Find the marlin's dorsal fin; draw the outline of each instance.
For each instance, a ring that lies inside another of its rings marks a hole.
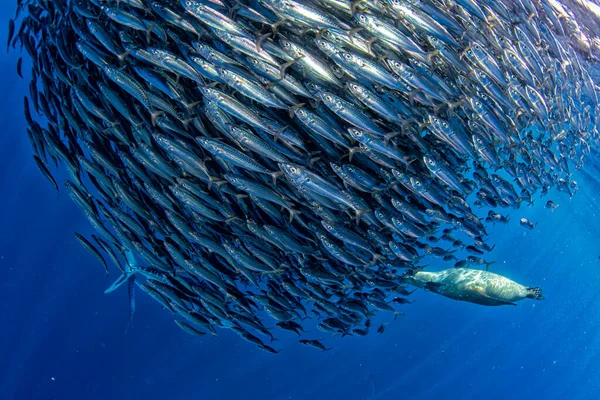
[[[104,295],[112,292],[115,290],[128,280],[131,275],[132,274],[125,274],[121,275],[111,286],[104,291]]]
[[[125,332],[127,334],[133,320],[135,309],[135,292],[134,290],[136,282],[136,273],[140,271],[137,264],[134,254],[127,248],[124,252],[127,262],[125,266],[124,274],[119,277],[109,288],[105,290],[104,294],[110,293],[118,288],[122,285],[127,282],[128,286],[129,308],[129,314],[128,323]]]
[[[127,262],[125,266],[125,273],[118,278],[111,286],[104,291],[105,295],[112,292],[128,281],[129,278],[135,275],[138,270],[137,261],[136,263],[135,257],[131,251],[127,249],[124,251]]]
[[[135,275],[131,275],[129,279],[127,280],[128,284],[129,306],[129,314],[128,323],[125,332],[126,335],[133,321],[134,316],[135,312],[135,285],[136,281],[135,279]]]

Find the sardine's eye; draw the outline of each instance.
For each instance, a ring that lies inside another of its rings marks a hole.
[[[297,168],[293,167],[290,167],[290,172],[295,174],[296,173],[298,172]]]
[[[326,100],[331,101],[333,101],[333,97],[329,95],[324,96],[326,97]]]
[[[348,53],[344,53],[344,55],[343,55],[346,60],[351,60],[352,58],[352,56]]]
[[[481,103],[479,101],[475,101],[475,105],[477,108],[481,107]]]
[[[448,123],[444,121],[443,123],[442,121],[442,125],[445,129],[446,128],[448,127]]]
[[[471,56],[473,55],[473,52],[470,48],[467,52],[468,55]]]
[[[286,41],[283,42],[284,47],[290,47],[290,43]]]
[[[359,16],[359,19],[364,22],[366,20],[366,16],[362,14]]]

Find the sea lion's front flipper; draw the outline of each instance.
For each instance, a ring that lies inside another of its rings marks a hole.
[[[443,285],[441,283],[437,282],[427,282],[424,287],[424,290],[436,293],[440,293],[439,292]]]
[[[517,304],[512,302],[510,302],[490,296],[486,293],[484,288],[482,287],[474,287],[470,289],[476,294],[476,295],[489,301],[489,304],[485,304],[488,305],[510,305],[517,306]]]
[[[490,299],[492,299],[500,303],[500,305],[508,305],[517,306],[517,304],[512,302],[508,302],[501,300],[495,299],[490,297]]]

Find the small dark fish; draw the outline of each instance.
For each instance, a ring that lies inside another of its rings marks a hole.
[[[319,340],[312,340],[303,339],[299,340],[299,343],[304,345],[307,346],[316,348],[321,350],[326,351],[333,349],[333,347],[328,348],[323,345]]]
[[[387,325],[389,324],[385,323],[381,325],[380,325],[377,330],[378,335],[379,334],[383,334]]]
[[[23,59],[24,58],[20,57],[17,62],[17,72],[19,76],[23,79],[22,71],[22,67]]]
[[[52,185],[59,194],[60,192],[59,187],[56,181],[49,170],[40,158],[36,155],[33,156],[33,157],[35,161],[38,168],[46,178]]]
[[[545,208],[551,209],[553,213],[553,211],[560,206],[559,204],[555,204],[552,200],[548,200],[545,206]]]
[[[199,336],[203,336],[207,334],[206,332],[203,332],[199,330],[187,323],[183,321],[177,320],[175,320],[175,323],[184,331],[192,335]]]
[[[494,264],[495,262],[496,261],[488,262],[483,259],[483,258],[472,256],[468,256],[467,259],[468,263],[473,264],[485,265],[486,267],[486,271],[488,271],[490,266]]]
[[[411,301],[405,298],[400,297],[396,297],[391,301],[397,304],[411,304],[415,301]]]
[[[7,53],[9,50],[10,44],[14,35],[15,31],[15,22],[13,19],[9,19],[8,26],[7,48]]]
[[[538,223],[533,223],[527,219],[525,218],[521,218],[520,221],[520,225],[530,230],[534,229],[537,224]]]
[[[109,274],[108,267],[106,262],[99,251],[96,249],[94,245],[90,243],[87,239],[80,234],[76,232],[74,234],[77,239],[86,250],[87,250],[93,255],[101,262],[104,267],[106,275],[109,276]]]
[[[364,328],[355,328],[352,330],[352,334],[360,336],[364,336],[368,335],[369,331],[369,329],[368,328],[362,329]]]
[[[478,248],[472,245],[469,245],[465,247],[466,248],[464,249],[473,254],[481,255],[485,254],[485,252]]]
[[[259,347],[259,348],[268,352],[275,354],[277,354],[281,352],[281,350],[276,350],[273,348],[265,344],[261,344],[257,346]]]
[[[276,326],[283,329],[295,332],[299,337],[304,331],[301,325],[293,321],[281,321],[276,323]]]

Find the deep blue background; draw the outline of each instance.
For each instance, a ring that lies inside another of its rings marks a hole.
[[[383,313],[376,322],[390,322],[384,334],[360,338],[331,338],[318,330],[311,333],[335,348],[326,353],[297,345],[292,333],[273,345],[283,351],[277,355],[268,354],[222,330],[218,338],[205,339],[188,336],[173,323],[171,316],[141,292],[133,326],[125,336],[127,321],[127,294],[125,288],[106,296],[102,292],[117,276],[116,270],[106,279],[99,263],[74,240],[73,231],[89,234],[92,229],[64,191],[59,197],[34,166],[26,136],[21,104],[28,84],[15,75],[16,54],[0,55],[0,293],[0,399],[432,399],[600,399],[599,314],[600,257],[597,187],[580,178],[581,191],[571,200],[553,192],[550,197],[561,206],[553,213],[543,208],[546,199],[537,201],[537,207],[511,211],[512,221],[508,226],[490,228],[490,241],[498,245],[489,257],[496,260],[493,270],[524,284],[543,287],[547,301],[523,300],[518,307],[489,308],[457,302],[422,291],[413,294],[414,304],[405,308],[406,315],[395,320]],[[526,231],[517,224],[521,216],[540,223],[533,231]],[[61,180],[66,176],[60,169],[55,175]],[[0,49],[7,33],[2,29]],[[0,10],[4,21],[8,12]]]

